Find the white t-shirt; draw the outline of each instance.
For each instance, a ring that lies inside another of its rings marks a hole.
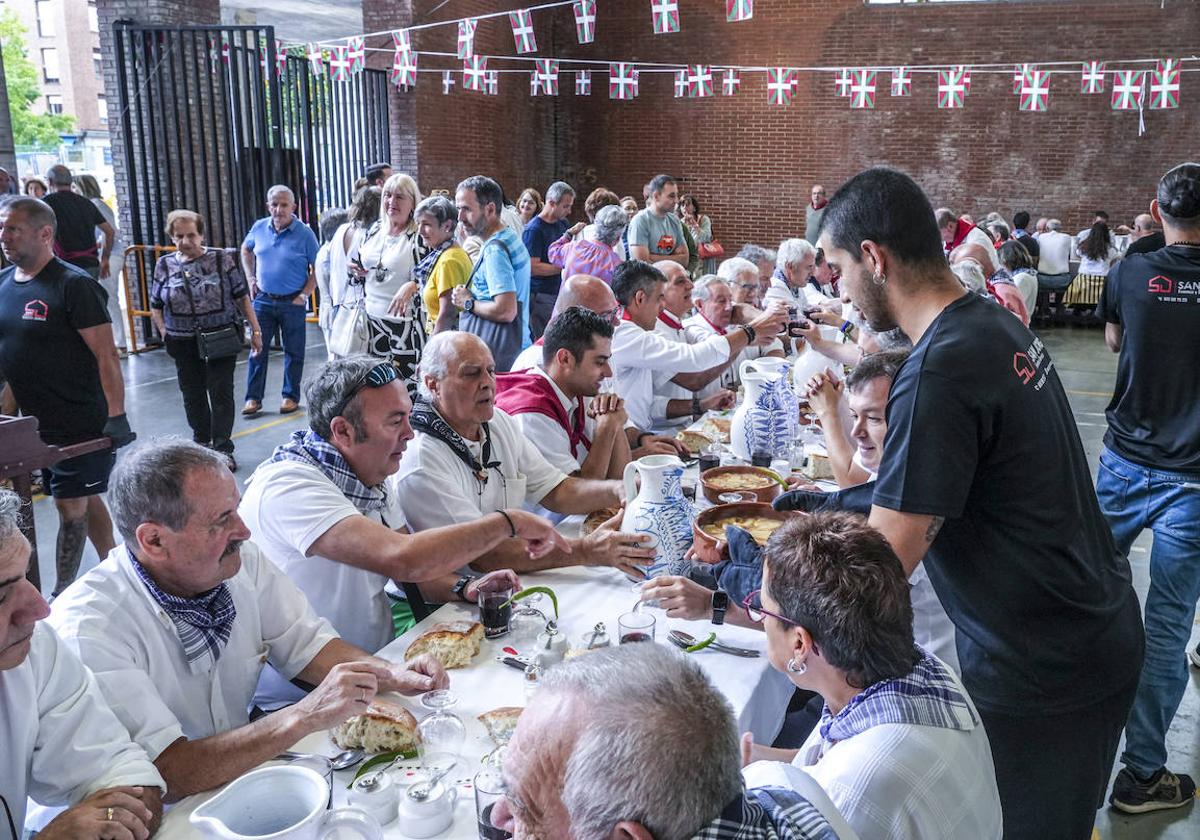
[[[1038,272],[1044,274],[1051,275],[1066,274],[1070,271],[1069,263],[1073,240],[1070,235],[1059,231],[1048,231],[1038,236],[1039,254]]]
[[[345,518],[364,515],[397,531],[406,525],[399,503],[399,493],[392,478],[387,480],[387,503],[382,510],[361,514],[329,478],[316,466],[297,461],[285,460],[261,464],[249,478],[239,511],[255,541],[302,592],[315,612],[331,623],[340,638],[373,654],[394,639],[390,600],[385,591],[387,576],[318,555],[307,555],[311,547],[320,537]],[[265,669],[259,693],[259,703],[265,708],[300,698],[303,694],[271,669]]]
[[[366,310],[371,316],[393,320],[401,320],[387,311],[393,297],[403,284],[409,281],[417,259],[419,241],[417,233],[404,231],[396,235],[388,234],[388,224],[385,220],[372,236],[364,239],[359,246],[359,258],[368,272],[365,282]],[[411,317],[418,307],[411,304],[405,317]],[[412,298],[417,301],[420,297],[419,292]]]
[[[671,381],[678,371],[670,369],[653,370],[653,394],[651,411],[652,431],[671,434],[692,422],[691,416],[687,414],[674,418],[667,418],[667,406],[670,400],[691,400],[693,393]],[[685,329],[674,327],[660,316],[655,325],[655,333],[671,341],[687,344],[691,344]],[[667,315],[674,320],[675,315]]]
[[[49,621],[95,675],[102,692],[116,716],[153,760],[181,736],[195,741],[246,725],[261,670],[268,662],[288,678],[295,676],[337,635],[327,621],[317,617],[297,587],[249,541],[241,546],[242,567],[227,583],[236,611],[229,639],[215,665],[207,657],[188,664],[174,622],[150,594],[135,571],[124,544],[116,547],[103,562],[72,584],[54,603]]]
[[[518,423],[526,439],[532,442],[550,465],[567,475],[579,470],[590,451],[581,444],[577,448],[577,455],[572,455],[568,434],[556,420],[534,410],[511,415]],[[549,375],[539,367],[535,367],[530,372],[541,376],[548,381],[567,414],[569,421],[574,422],[573,412],[579,410],[578,403],[569,399]],[[596,422],[594,418],[584,415],[584,433],[590,441],[595,439]],[[591,400],[584,399],[584,411]]]
[[[547,494],[568,477],[565,472],[550,464],[523,432],[518,421],[497,408],[489,425],[491,436],[491,460],[500,464],[487,470],[487,481],[482,483],[445,442],[419,431],[403,456],[396,479],[401,501],[411,530],[418,531],[458,523],[472,522],[493,511],[508,508],[535,508]],[[482,457],[482,441],[465,441],[476,462]]]
[[[880,724],[824,750],[819,726],[815,728],[792,761],[820,784],[839,811],[862,838],[874,840],[912,840],[916,838],[971,838],[975,840],[998,840],[1002,835],[1002,817],[989,741],[981,723],[966,731],[908,724]]]
[[[1101,276],[1107,276],[1112,264],[1120,258],[1120,251],[1114,246],[1110,246],[1109,250],[1105,256],[1100,259],[1091,259],[1080,254],[1079,274]]]
[[[156,786],[165,792],[166,784],[142,748],[134,743],[106,702],[93,675],[47,623],[35,624],[28,657],[19,666],[0,672],[0,743],[4,755],[0,763],[0,792],[6,800],[19,836],[26,821],[27,797],[47,806],[71,806],[100,790],[120,786]],[[7,835],[7,820],[0,817],[0,826]]]

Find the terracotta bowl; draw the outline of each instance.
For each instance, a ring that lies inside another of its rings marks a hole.
[[[759,467],[749,466],[727,466],[713,468],[705,471],[700,477],[700,482],[706,499],[713,504],[721,504],[719,496],[724,493],[733,492],[753,493],[758,502],[769,503],[779,496],[783,488],[775,479],[773,472]],[[719,488],[712,485],[710,480],[715,477],[730,474],[752,474],[763,475],[771,481],[768,485],[757,489],[743,489]]]
[[[762,516],[783,522],[799,514],[793,511],[776,511],[770,504],[758,502],[739,502],[739,503],[719,505],[705,510],[698,515],[693,524],[693,551],[698,561],[711,564],[719,562],[727,556],[728,542],[723,538],[714,538],[703,530],[703,526],[712,524],[729,516]]]

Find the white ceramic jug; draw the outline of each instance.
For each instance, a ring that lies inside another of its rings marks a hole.
[[[800,345],[800,351],[794,358],[791,376],[795,393],[802,396],[806,389],[808,381],[817,374],[822,372],[828,368],[832,373],[835,380],[840,380],[840,364],[818,352],[806,342]]]
[[[792,436],[786,409],[780,405],[776,384],[782,379],[779,373],[755,369],[756,360],[744,360],[738,370],[745,390],[744,399],[735,412],[731,422],[730,445],[734,453],[744,461],[751,461],[755,452],[768,452],[774,457],[786,454],[790,445]]]
[[[377,820],[358,809],[326,810],[330,794],[328,783],[314,769],[292,766],[272,766],[253,771],[235,780],[214,797],[197,808],[188,819],[202,837],[220,840],[325,840],[339,831],[348,830],[357,833],[364,840],[382,840],[382,830]]]
[[[656,549],[656,556],[647,571],[649,577],[686,574],[691,564],[685,557],[693,541],[691,510],[682,490],[681,482],[684,466],[679,458],[669,455],[650,455],[627,464],[624,474],[626,505],[621,531],[646,534],[652,537],[650,545]],[[641,475],[641,490],[637,490],[634,480],[635,471]]]
[[[794,440],[799,432],[799,401],[791,385],[790,373],[792,364],[790,360],[777,357],[766,356],[751,360],[754,369],[778,375],[779,379],[772,384],[780,407],[785,413],[787,419],[789,440]]]

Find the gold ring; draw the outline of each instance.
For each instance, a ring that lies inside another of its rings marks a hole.
[[[110,822],[113,821],[114,811],[113,807],[108,807],[106,810],[105,820]]]

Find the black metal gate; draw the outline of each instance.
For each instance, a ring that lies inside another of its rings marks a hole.
[[[344,82],[333,82],[328,75],[313,76],[303,55],[291,55],[279,66],[273,27],[241,26],[155,27],[117,21],[114,27],[127,193],[117,199],[127,203],[131,242],[138,245],[169,244],[163,228],[170,210],[184,208],[198,212],[207,222],[207,241],[216,246],[237,247],[255,219],[264,215],[266,190],[278,182],[293,188],[299,204],[298,215],[317,232],[320,213],[329,208],[349,204],[354,182],[371,163],[390,160],[386,72],[368,69]]]

